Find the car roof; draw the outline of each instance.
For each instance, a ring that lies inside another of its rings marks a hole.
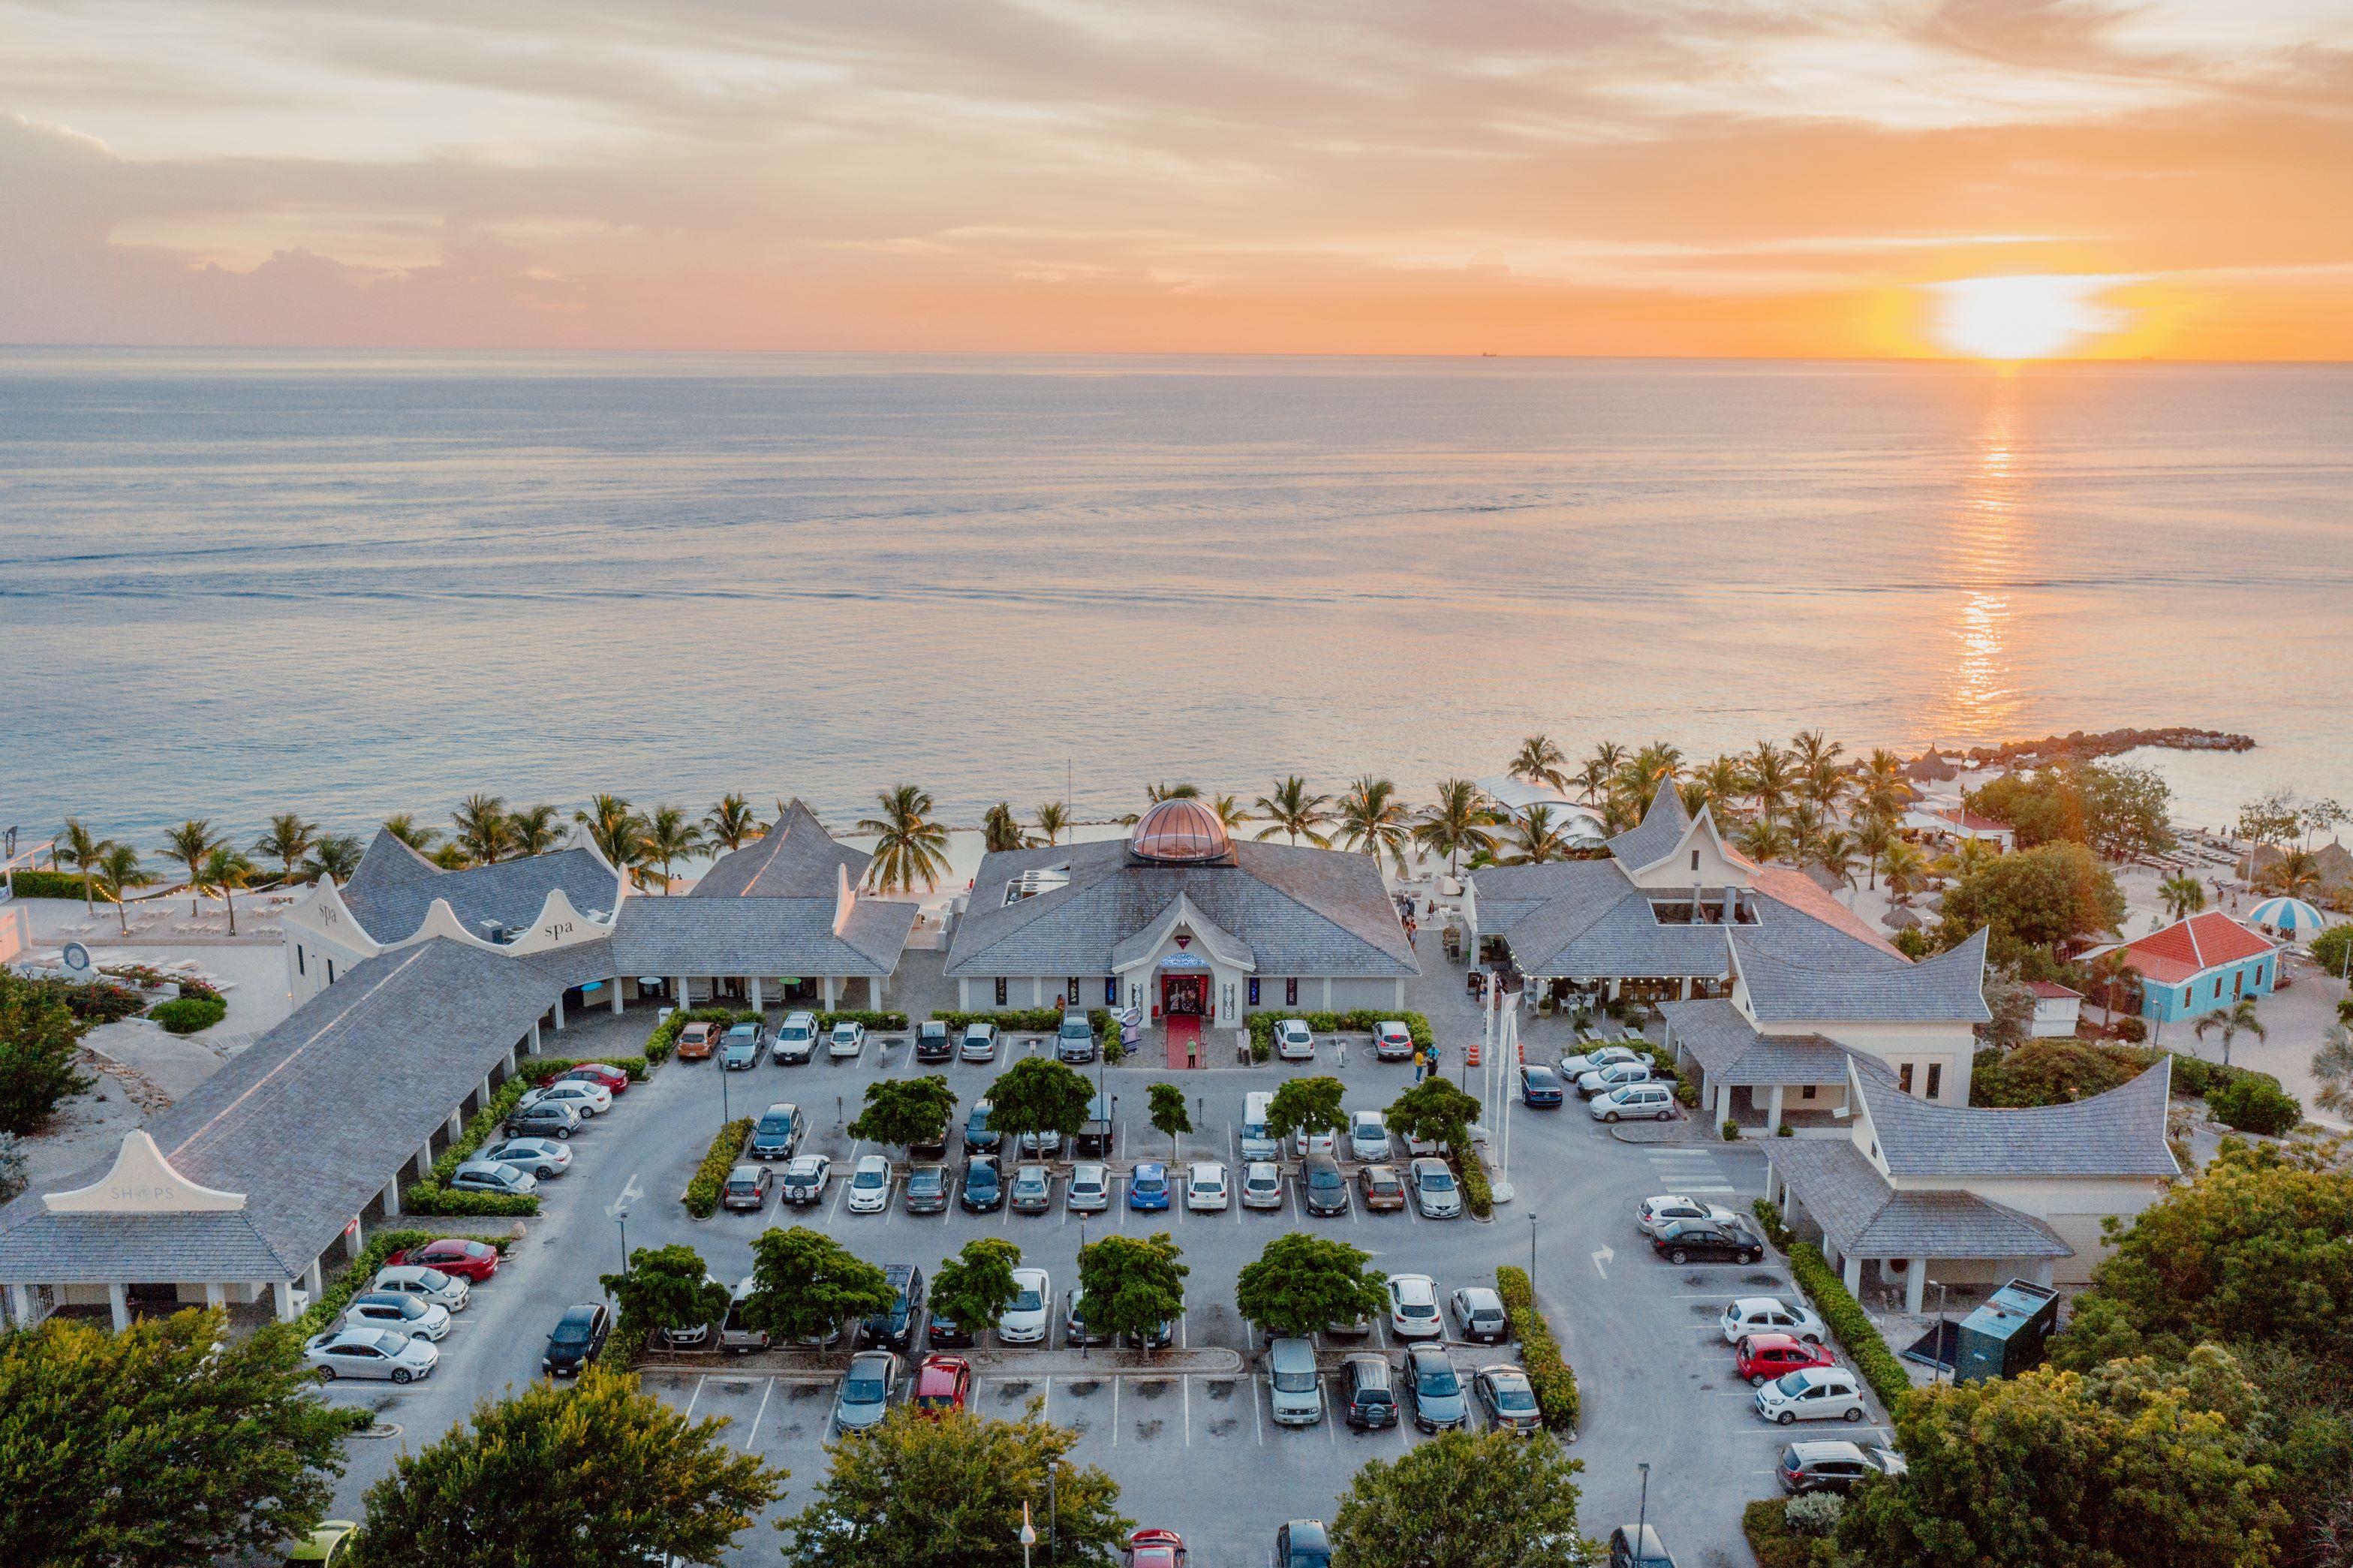
[[[756,1177],[765,1173],[767,1167],[755,1163],[746,1163],[736,1164],[731,1169],[729,1179],[733,1180],[739,1177]]]
[[[1369,1177],[1395,1181],[1398,1179],[1398,1174],[1394,1165],[1388,1163],[1374,1163],[1366,1164],[1362,1169],[1364,1174]]]
[[[1785,1349],[1791,1348],[1807,1349],[1805,1342],[1789,1333],[1776,1330],[1743,1335],[1743,1342],[1757,1349]]]
[[[1482,1306],[1491,1304],[1500,1307],[1502,1303],[1500,1294],[1489,1288],[1473,1286],[1461,1288],[1457,1292],[1466,1302]]]
[[[936,1357],[928,1359],[919,1370],[918,1394],[936,1389],[951,1389],[958,1376],[969,1369],[969,1363],[956,1357]]]
[[[893,1352],[879,1350],[868,1350],[858,1352],[852,1359],[851,1364],[853,1368],[862,1363],[867,1364],[895,1363],[896,1357]]]
[[[1287,1521],[1292,1544],[1295,1546],[1329,1547],[1329,1539],[1324,1525],[1320,1520],[1295,1520]]]
[[[1793,1310],[1779,1298],[1759,1296],[1736,1299],[1731,1306],[1744,1312],[1759,1310]]]
[[[1031,1278],[1040,1282],[1046,1281],[1050,1277],[1045,1269],[1032,1267],[1018,1267],[1010,1271],[1017,1280],[1025,1278]]]
[[[1082,1163],[1072,1165],[1071,1176],[1074,1181],[1083,1177],[1098,1180],[1105,1179],[1108,1168],[1101,1163]]]
[[[581,1321],[592,1318],[602,1310],[601,1305],[594,1303],[582,1303],[567,1308],[561,1321]]]
[[[890,1163],[887,1156],[877,1153],[871,1153],[859,1158],[859,1168],[862,1171],[878,1167],[888,1168]]]
[[[1389,1285],[1399,1294],[1419,1293],[1435,1296],[1435,1282],[1430,1276],[1416,1274],[1394,1274],[1389,1277]]]
[[[1859,1446],[1850,1441],[1831,1439],[1796,1442],[1788,1447],[1801,1461],[1819,1461],[1826,1459],[1843,1459],[1866,1460],[1866,1456]]]
[[[803,1153],[795,1156],[787,1164],[787,1171],[810,1168],[821,1164],[829,1163],[829,1157],[821,1153]]]
[[[1156,1162],[1142,1162],[1134,1166],[1134,1174],[1140,1177],[1149,1174],[1155,1176],[1166,1176],[1166,1168],[1163,1163]]]

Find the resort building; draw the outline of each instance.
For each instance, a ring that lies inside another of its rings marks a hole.
[[[1915,834],[1953,842],[1970,840],[1989,843],[2000,853],[2010,853],[2015,846],[2015,830],[2011,826],[1957,805],[1923,804],[1908,808],[1900,820],[1901,827]]]
[[[1499,775],[1476,780],[1476,788],[1490,800],[1497,810],[1515,823],[1527,823],[1533,807],[1546,807],[1551,826],[1574,848],[1600,849],[1606,842],[1608,829],[1599,815],[1547,784],[1530,783],[1510,775]]]
[[[944,974],[957,983],[960,1008],[977,1011],[1066,1004],[1132,1008],[1142,1017],[1183,1027],[1232,1026],[1258,1009],[1337,1010],[1402,1007],[1406,980],[1420,971],[1376,859],[1364,854],[1235,839],[1199,800],[1176,798],[1151,806],[1126,838],[992,853],[984,858],[950,946]]]
[[[2206,910],[2121,946],[2138,981],[2138,1012],[2153,1024],[2197,1017],[2218,1007],[2230,1008],[2239,997],[2266,995],[2274,988],[2278,968],[2278,944],[2219,912]],[[2084,955],[2088,958],[2116,949],[2106,948]]]
[[[2108,1217],[2128,1220],[2155,1201],[2180,1171],[2166,1141],[2170,1058],[2124,1085],[2089,1100],[2027,1110],[1930,1104],[1904,1091],[1883,1066],[1858,1054],[1848,1063],[1847,1099],[1853,1110],[1838,1138],[1767,1140],[1767,1194],[1800,1235],[1817,1236],[1851,1291],[1862,1292],[1871,1265],[1882,1289],[1902,1288],[1906,1310],[1920,1313],[1929,1279],[1949,1285],[1982,1285],[2023,1277],[2042,1284],[2084,1282],[2108,1249],[2102,1226]]]
[[[2084,997],[2081,993],[2055,982],[2033,981],[2026,984],[2035,998],[2035,1008],[2029,1033],[2033,1037],[2071,1037],[2076,1034]]]

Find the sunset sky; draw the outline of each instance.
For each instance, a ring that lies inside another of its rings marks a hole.
[[[0,342],[773,349],[1871,355],[1942,353],[2250,358],[2353,358],[2353,0],[1491,3],[1292,0],[470,0],[0,4]]]

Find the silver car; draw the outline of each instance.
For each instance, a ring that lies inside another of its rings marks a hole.
[[[861,1052],[866,1038],[864,1026],[853,1020],[840,1020],[833,1026],[828,1042],[828,1057],[837,1059],[855,1058]]]
[[[305,1342],[305,1359],[322,1381],[331,1382],[342,1378],[378,1379],[404,1384],[429,1376],[438,1363],[438,1349],[427,1341],[377,1328],[343,1328],[319,1335]]]
[[[1072,1213],[1103,1213],[1109,1206],[1109,1180],[1107,1167],[1101,1163],[1081,1163],[1072,1167],[1066,1196],[1066,1208]],[[1020,1179],[1017,1177],[1016,1189],[1018,1194]]]
[[[1282,1206],[1283,1200],[1283,1182],[1279,1167],[1271,1162],[1254,1162],[1245,1166],[1240,1189],[1242,1207],[1256,1209],[1276,1209]]]
[[[1432,1157],[1415,1159],[1409,1168],[1408,1180],[1422,1217],[1436,1219],[1458,1217],[1462,1214],[1462,1199],[1459,1185],[1452,1172],[1444,1161]]]
[[[899,1378],[899,1361],[895,1354],[883,1351],[867,1351],[853,1356],[838,1399],[834,1421],[841,1431],[855,1431],[872,1426],[882,1421],[896,1395]]]
[[[530,1173],[540,1182],[548,1181],[567,1172],[573,1160],[573,1152],[565,1143],[545,1138],[520,1137],[506,1140],[481,1150],[478,1158],[515,1167]]]
[[[477,1192],[512,1196],[530,1196],[537,1191],[537,1179],[526,1171],[493,1160],[475,1159],[459,1165],[452,1174],[448,1184],[452,1190]]]
[[[1390,1154],[1390,1140],[1382,1113],[1377,1110],[1358,1110],[1351,1114],[1349,1140],[1351,1157],[1359,1163],[1378,1163],[1387,1161]]]
[[[453,1311],[463,1310],[470,1300],[470,1285],[466,1279],[424,1265],[397,1265],[381,1268],[369,1288],[374,1291],[396,1291],[413,1295]]]
[[[413,1295],[396,1291],[368,1292],[354,1298],[345,1312],[346,1328],[383,1330],[437,1342],[448,1334],[451,1320],[448,1310]]]

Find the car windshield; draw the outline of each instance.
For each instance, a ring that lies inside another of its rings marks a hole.
[[[1493,1384],[1496,1404],[1499,1409],[1514,1412],[1533,1411],[1536,1406],[1531,1389],[1517,1379],[1497,1379]]]
[[[854,1405],[869,1405],[881,1402],[884,1396],[884,1382],[878,1376],[853,1373],[846,1382],[843,1394],[844,1403]]]
[[[766,1116],[762,1119],[757,1129],[762,1134],[774,1136],[786,1134],[790,1131],[791,1121],[789,1118],[781,1116]]]
[[[1158,1174],[1151,1174],[1138,1173],[1134,1180],[1136,1190],[1144,1192],[1159,1192],[1166,1186],[1165,1178]]]
[[[1436,1315],[1436,1309],[1433,1304],[1407,1300],[1401,1302],[1399,1308],[1400,1314],[1407,1317],[1430,1317]]]
[[[405,1336],[390,1331],[385,1331],[377,1335],[374,1342],[376,1348],[387,1355],[398,1355],[411,1343]]]
[[[418,1276],[418,1282],[433,1291],[446,1289],[451,1283],[450,1278],[438,1269],[427,1268],[423,1269]]]
[[[811,1031],[807,1026],[787,1023],[779,1029],[780,1037],[797,1039],[807,1038]]]
[[[1451,1366],[1441,1363],[1423,1364],[1417,1377],[1417,1392],[1420,1394],[1433,1396],[1453,1395],[1460,1393],[1460,1384],[1456,1373]]]
[[[1280,1392],[1304,1393],[1315,1389],[1318,1382],[1317,1374],[1311,1369],[1277,1370],[1273,1376],[1273,1386]]]
[[[1043,1173],[1034,1170],[1025,1170],[1017,1176],[1016,1184],[1027,1190],[1043,1187],[1047,1184]]]
[[[918,1189],[928,1192],[936,1190],[941,1185],[941,1176],[937,1171],[919,1169],[910,1173],[909,1184],[911,1190]]]
[[[883,1172],[871,1169],[866,1169],[856,1173],[853,1184],[861,1188],[873,1188],[882,1184],[884,1178]]]
[[[1319,1188],[1333,1188],[1342,1184],[1341,1178],[1336,1167],[1319,1166],[1309,1170],[1309,1185]]]
[[[1420,1185],[1427,1191],[1439,1192],[1452,1191],[1454,1185],[1451,1173],[1441,1171],[1433,1171],[1423,1173]]]
[[[589,1339],[591,1331],[590,1319],[585,1318],[567,1318],[559,1322],[553,1335],[554,1342],[563,1344],[584,1343]]]
[[[1807,1373],[1802,1370],[1786,1374],[1773,1384],[1785,1397],[1795,1397],[1804,1393],[1810,1385],[1810,1380]]]
[[[1039,1293],[1036,1289],[1025,1288],[1018,1292],[1014,1303],[1015,1310],[1022,1311],[1034,1311],[1041,1309],[1043,1303]]]

